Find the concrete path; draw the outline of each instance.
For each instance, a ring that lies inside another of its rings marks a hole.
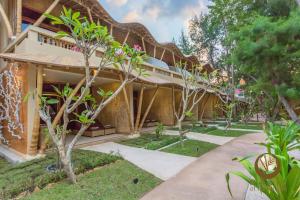
[[[22,156],[18,154],[12,150],[2,145],[0,145],[0,156],[3,157],[11,163],[13,164],[25,162],[26,161],[25,157]]]
[[[186,132],[186,137],[189,139],[197,140],[211,143],[218,144],[218,145],[222,145],[234,139],[234,137],[230,137],[216,136],[207,134],[203,134],[194,132],[188,132],[187,134]],[[167,130],[165,132],[166,135],[179,135],[179,131]]]
[[[140,148],[131,147],[111,142],[102,144],[96,145],[83,148],[83,149],[88,150],[96,151],[104,153],[112,153],[110,152],[118,153],[125,159],[136,165],[141,168],[150,173],[163,180],[167,180],[173,177],[188,165],[197,159],[197,158],[179,155],[162,152],[158,151],[148,150]]]
[[[259,133],[255,134],[248,134],[237,138],[207,153],[200,157],[174,177],[166,181],[144,196],[141,200],[232,200],[228,192],[225,178],[225,174],[230,171],[235,171],[237,170],[244,171],[243,167],[238,162],[232,161],[232,158],[239,156],[242,157],[255,153],[259,154],[263,152],[264,148],[254,144],[257,142],[263,142],[265,138],[264,134]],[[232,176],[231,181],[232,191],[236,200],[243,200],[248,186],[244,181],[236,177]]]

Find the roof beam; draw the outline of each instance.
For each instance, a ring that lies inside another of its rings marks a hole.
[[[56,0],[48,7],[49,8],[45,11],[43,15],[41,15],[38,19],[33,25],[34,26],[39,26],[46,18],[46,17],[44,14],[48,14],[50,14],[58,4],[60,1],[61,0]]]
[[[142,43],[144,52],[147,53],[146,50],[146,45],[145,44],[144,37],[142,37]]]
[[[91,22],[94,22],[91,12],[91,9],[89,8],[87,8],[87,13],[88,11],[89,18]]]
[[[1,15],[7,30],[8,37],[11,38],[13,37],[13,31],[11,25],[7,16],[1,3],[0,4],[0,15]]]
[[[125,45],[128,39],[130,33],[129,29],[128,31],[125,38],[123,42],[123,45]]]
[[[164,49],[162,54],[160,60],[164,60],[163,59],[166,49]]]

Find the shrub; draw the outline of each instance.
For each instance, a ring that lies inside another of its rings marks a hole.
[[[233,159],[240,162],[250,175],[251,176],[247,176],[241,172],[231,172],[226,175],[226,180],[228,185],[228,189],[231,195],[231,192],[229,184],[230,174],[236,175],[244,180],[251,185],[257,188],[267,196],[271,200],[300,200],[300,162],[294,158],[289,155],[289,152],[293,150],[300,150],[299,136],[300,138],[300,126],[292,122],[290,122],[284,127],[270,123],[266,129],[267,138],[266,143],[260,143],[267,148],[267,153],[273,154],[280,162],[280,169],[279,173],[274,177],[270,179],[265,179],[257,174],[255,168],[251,162],[247,158],[239,158]]]

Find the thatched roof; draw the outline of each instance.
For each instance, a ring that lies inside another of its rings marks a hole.
[[[143,24],[137,23],[122,23],[118,22],[111,17],[109,13],[105,10],[98,0],[85,0],[84,2],[80,0],[63,0],[60,2],[66,6],[70,7],[73,9],[78,9],[82,12],[81,13],[87,16],[89,15],[87,9],[80,9],[80,7],[84,7],[89,8],[94,19],[101,19],[109,25],[109,26],[112,25],[117,28],[132,32],[133,33],[143,38],[148,42],[158,47],[169,50],[169,51],[174,52],[175,55],[182,58],[183,59],[191,62],[195,64],[199,64],[199,62],[196,56],[187,56],[183,54],[177,46],[176,44],[172,43],[159,43],[150,32]]]

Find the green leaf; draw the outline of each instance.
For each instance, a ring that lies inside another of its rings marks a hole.
[[[55,99],[50,99],[46,101],[47,104],[51,104],[50,105],[59,103],[59,100]]]

